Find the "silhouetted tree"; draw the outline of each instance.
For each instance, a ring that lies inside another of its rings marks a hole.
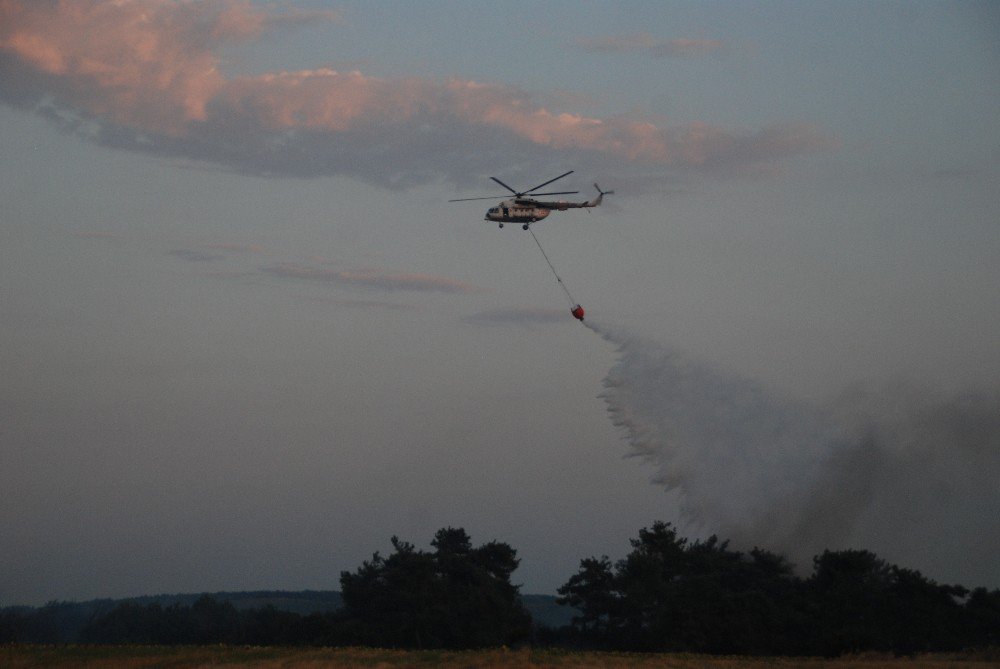
[[[143,605],[128,601],[122,602],[105,614],[96,617],[81,632],[82,640],[93,643],[183,644],[235,643],[240,641],[241,616],[231,603],[217,601],[207,595],[203,595],[189,607],[176,604],[164,607],[157,603]]]
[[[558,602],[577,610],[580,614],[573,617],[573,623],[584,637],[601,646],[609,645],[612,619],[617,621],[620,594],[617,589],[612,564],[606,555],[599,559],[591,558],[581,560],[580,570],[574,575],[557,591],[562,595]]]
[[[822,654],[831,655],[868,649],[875,650],[891,650],[891,636],[888,628],[889,600],[889,588],[892,582],[892,570],[885,562],[869,551],[861,550],[826,551],[814,558],[814,574],[807,584],[814,613],[818,621],[819,650]]]
[[[191,643],[202,644],[219,642],[230,643],[238,641],[240,625],[240,614],[231,602],[220,602],[208,595],[203,595],[191,605],[190,627]]]
[[[358,635],[359,643],[422,647],[431,641],[436,616],[432,608],[438,604],[435,589],[435,568],[432,555],[416,550],[413,545],[393,537],[391,541],[395,552],[386,559],[377,552],[354,573],[341,572],[341,584],[348,630]]]
[[[26,612],[18,610],[5,610],[0,612],[0,644],[17,643],[24,642],[24,621],[26,617]]]
[[[330,623],[323,620],[323,615],[315,614],[304,617],[296,613],[280,610],[269,604],[260,608],[240,612],[239,619],[240,628],[237,637],[240,643],[246,643],[256,645],[305,645],[315,643],[328,632],[326,628]]]
[[[883,650],[901,654],[995,644],[1000,640],[1000,591],[990,592],[937,584],[914,571],[888,564],[867,550],[826,551],[815,558],[813,575],[804,581],[796,576],[785,558],[756,548],[746,554],[730,550],[727,543],[714,537],[691,543],[680,537],[669,524],[657,523],[631,541],[632,552],[613,565],[607,558],[582,560],[580,570],[559,589],[560,602],[580,611],[571,624],[577,636],[594,645],[626,650],[667,650],[751,654],[816,654],[835,655],[866,650]]]
[[[976,588],[971,592],[964,606],[964,618],[965,623],[964,646],[985,646],[1000,647],[1000,590],[996,589],[989,591],[984,588]]]
[[[631,540],[632,551],[613,567],[607,558],[582,560],[580,571],[559,589],[560,602],[580,610],[573,623],[579,634],[597,645],[638,650],[681,650],[724,653],[772,653],[777,639],[789,639],[797,608],[795,584],[790,565],[778,556],[757,549],[748,555],[729,550],[727,543],[714,537],[691,544],[666,523],[657,523],[640,531],[638,539]]]
[[[136,603],[126,601],[120,603],[107,613],[97,617],[86,626],[81,635],[84,641],[92,643],[107,643],[160,644],[183,643],[183,634],[177,630],[177,616],[175,611],[165,610],[157,603],[144,606]]]
[[[341,583],[344,602],[344,630],[360,643],[408,647],[478,647],[512,643],[526,638],[530,628],[530,618],[520,602],[517,587],[509,580],[518,563],[514,548],[495,541],[474,549],[464,529],[445,528],[439,531],[432,542],[433,552],[419,551],[411,544],[392,537],[393,552],[387,559],[376,553],[355,572],[341,572]]]
[[[965,611],[959,601],[968,595],[968,590],[960,586],[941,585],[923,576],[920,572],[894,566],[890,567],[890,584],[887,591],[889,625],[893,651],[898,654],[912,654],[918,652],[956,650],[964,646]]]

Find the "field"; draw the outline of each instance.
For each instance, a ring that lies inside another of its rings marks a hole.
[[[336,649],[208,646],[196,647],[111,646],[8,646],[0,647],[0,668],[19,669],[56,667],[98,669],[143,669],[147,668],[184,669],[200,667],[252,667],[256,669],[317,669],[329,667],[357,668],[433,667],[456,668],[480,667],[497,669],[523,667],[637,669],[647,667],[678,669],[761,669],[765,667],[823,669],[974,669],[1000,666],[1000,653],[944,654],[902,658],[873,654],[832,659],[812,658],[752,658],[673,654],[637,654],[576,652],[552,649],[457,651],[402,651],[360,648]]]

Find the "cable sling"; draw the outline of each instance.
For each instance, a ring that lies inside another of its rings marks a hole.
[[[577,304],[571,295],[566,286],[558,274],[551,261],[542,247],[533,230],[529,226],[528,230],[546,261],[560,286],[565,293],[570,303],[571,307],[576,306]]]

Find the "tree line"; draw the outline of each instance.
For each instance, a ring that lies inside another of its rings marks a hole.
[[[686,651],[719,654],[836,656],[845,653],[873,650],[906,654],[1000,645],[1000,591],[939,584],[915,571],[891,565],[866,550],[825,551],[814,558],[812,575],[801,579],[784,557],[758,548],[746,553],[732,550],[715,536],[693,543],[679,536],[670,524],[657,523],[640,531],[629,555],[613,564],[607,557],[582,560],[580,568],[559,590],[560,601],[579,610],[568,633],[587,645],[610,649],[652,651]]]
[[[939,584],[915,571],[892,565],[863,550],[826,551],[814,558],[812,575],[800,578],[783,556],[757,549],[744,554],[715,537],[693,542],[679,536],[671,524],[657,523],[640,531],[626,558],[613,562],[606,557],[582,559],[579,570],[558,590],[560,603],[576,611],[571,624],[558,630],[534,625],[511,578],[518,565],[517,552],[506,543],[492,542],[475,547],[463,529],[446,528],[437,532],[427,552],[393,536],[390,555],[376,553],[356,570],[340,573],[343,606],[335,611],[301,614],[268,606],[239,610],[231,603],[204,596],[190,605],[125,602],[94,614],[81,627],[80,642],[110,644],[146,644],[359,645],[406,648],[471,648],[528,643],[630,651],[679,651],[719,654],[772,655],[833,655],[870,650],[907,654],[1000,645],[1000,591]],[[0,611],[0,642],[43,642],[59,608]]]

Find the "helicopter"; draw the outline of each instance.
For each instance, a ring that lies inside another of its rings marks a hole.
[[[541,196],[575,194],[580,191],[569,191],[536,193],[537,190],[569,175],[575,171],[571,170],[525,191],[517,191],[499,179],[493,176],[489,178],[514,194],[514,197],[505,200],[487,210],[484,220],[498,223],[500,229],[504,228],[504,223],[521,223],[524,230],[528,230],[530,225],[547,217],[553,210],[562,211],[573,208],[588,208],[600,206],[604,195],[613,194],[614,191],[602,191],[595,182],[594,186],[599,194],[595,199],[582,202],[550,201],[541,201],[533,198]],[[470,198],[453,199],[448,202],[458,202],[489,199],[495,199],[501,196],[487,196]]]

